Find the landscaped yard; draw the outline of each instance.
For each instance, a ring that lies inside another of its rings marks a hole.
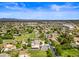
[[[48,54],[44,51],[38,50],[28,50],[28,54],[29,52],[30,56],[35,57],[46,57],[47,55]]]

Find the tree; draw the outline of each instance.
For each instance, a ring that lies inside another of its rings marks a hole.
[[[21,44],[19,43],[17,43],[16,46],[17,48],[21,48]]]
[[[65,38],[60,36],[57,38],[60,43],[64,43]]]
[[[57,53],[60,55],[61,55],[63,51],[61,45],[57,45],[56,48]]]
[[[46,52],[47,52],[47,57],[52,57],[52,52],[49,48]]]
[[[58,38],[57,38],[60,43],[63,44],[68,43],[69,45],[72,41],[73,43],[73,35],[70,35],[66,33],[61,34]]]
[[[0,44],[4,43],[3,42],[3,40],[0,36]]]
[[[29,38],[26,40],[28,41],[28,45],[26,46],[31,47],[31,39]]]
[[[25,49],[27,49],[27,47],[24,43],[22,47]]]
[[[28,43],[27,47],[31,47],[31,43]]]
[[[43,40],[45,40],[46,39],[44,33],[40,33],[40,34],[39,38]]]
[[[11,31],[12,30],[7,30],[7,33],[10,33]]]
[[[1,50],[2,50],[0,47],[0,52],[1,54]]]
[[[7,33],[1,38],[6,39],[13,39],[13,35],[11,33]]]
[[[65,49],[63,50],[67,49],[71,49],[72,47],[68,42],[67,44],[63,44],[62,47],[62,49]]]
[[[57,47],[55,46],[60,45],[58,42],[50,40],[51,44],[51,45]]]
[[[52,32],[49,31],[45,34],[50,34]]]
[[[31,42],[31,39],[29,38],[28,37],[27,42]]]
[[[45,39],[45,44],[48,44],[48,39]]]
[[[27,30],[28,33],[32,33],[34,28],[32,27],[28,27]]]

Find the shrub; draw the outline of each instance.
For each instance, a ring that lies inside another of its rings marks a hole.
[[[27,49],[27,47],[24,43],[22,47],[25,49]]]

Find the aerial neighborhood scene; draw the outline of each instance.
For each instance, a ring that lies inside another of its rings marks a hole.
[[[0,2],[0,57],[79,57],[79,3],[75,2],[71,3],[73,2]]]

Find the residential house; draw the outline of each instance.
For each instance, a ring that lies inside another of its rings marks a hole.
[[[20,36],[22,34],[15,34],[12,36]]]
[[[46,38],[51,39],[52,38],[52,34],[46,34]]]
[[[38,40],[34,40],[33,42],[32,40],[31,47],[34,49],[39,49],[40,47],[40,41]]]
[[[63,28],[65,29],[72,30],[76,27],[75,26],[71,24],[63,24]]]
[[[44,51],[46,51],[50,48],[49,44],[45,44],[40,46],[42,47],[40,49]]]
[[[16,47],[16,46],[12,44],[6,43],[8,44],[5,44],[3,49],[6,53],[6,51],[10,51],[17,48]]]
[[[19,57],[28,57],[27,53],[24,51],[20,51],[19,53]]]

